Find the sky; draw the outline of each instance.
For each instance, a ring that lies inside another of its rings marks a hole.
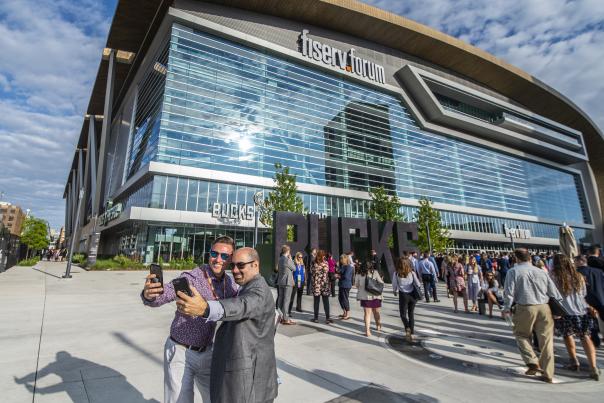
[[[64,224],[64,208],[63,191],[86,109],[117,0],[0,0],[0,141],[0,199],[31,210],[31,214],[49,221],[51,228],[58,229]],[[604,129],[604,111],[601,107],[604,88],[604,0],[366,0],[368,4],[402,15],[472,44],[528,72],[568,97],[587,113],[600,127]]]

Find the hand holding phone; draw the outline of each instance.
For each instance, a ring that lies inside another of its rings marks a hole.
[[[150,265],[150,274],[146,278],[143,294],[144,298],[150,301],[154,300],[155,298],[163,293],[163,272],[161,266],[154,264]]]
[[[163,286],[163,272],[162,267],[158,264],[151,264],[150,267],[150,274],[154,274],[156,276],[151,279],[152,284],[153,283],[158,283],[158,281],[161,285],[162,288]]]
[[[187,295],[188,296],[192,298],[193,294],[189,286],[187,279],[182,277],[178,277],[172,281],[173,287],[174,285],[174,290],[176,294],[180,291]]]

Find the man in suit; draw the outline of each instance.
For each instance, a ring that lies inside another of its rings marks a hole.
[[[253,248],[241,248],[234,253],[232,259],[232,271],[235,282],[241,287],[236,297],[215,301],[206,301],[192,286],[193,298],[179,292],[177,305],[180,312],[192,316],[201,316],[212,322],[223,321],[216,334],[212,358],[210,389],[211,403],[251,403],[272,402],[277,395],[277,376],[274,340],[275,328],[275,313],[273,296],[265,280],[259,273],[260,266],[258,253]]]
[[[290,247],[284,244],[281,249],[281,255],[278,264],[278,282],[277,284],[279,288],[277,304],[277,308],[281,310],[283,317],[282,324],[289,325],[295,324],[287,314],[289,303],[291,297],[294,284],[294,279],[293,274],[295,270],[295,265],[291,257]]]

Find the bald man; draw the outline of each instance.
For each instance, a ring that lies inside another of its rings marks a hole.
[[[206,301],[192,286],[193,298],[178,292],[179,299],[177,303],[180,312],[192,316],[200,316],[211,322],[223,321],[222,325],[217,330],[213,349],[210,387],[211,403],[243,402],[248,403],[272,402],[277,395],[277,377],[274,341],[275,325],[275,304],[271,291],[263,277],[259,274],[260,266],[258,253],[253,248],[240,248],[233,254],[231,266],[234,280],[240,287],[238,296],[218,301]]]

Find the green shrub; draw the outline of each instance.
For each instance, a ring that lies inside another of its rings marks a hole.
[[[181,259],[174,259],[169,262],[169,267],[168,265],[167,269],[178,270],[191,270],[198,266],[197,265],[194,261],[192,257],[187,257],[189,258]]]
[[[83,254],[76,253],[78,254],[73,254],[72,259],[72,263],[74,264],[78,264],[85,263],[86,261],[86,256]]]
[[[134,261],[126,256],[118,255],[110,259],[97,259],[96,263],[90,268],[93,270],[140,270],[145,268],[144,264]]]
[[[18,262],[18,266],[25,266],[30,267],[36,265],[40,260],[41,259],[37,256],[35,256],[28,259],[25,259]]]

